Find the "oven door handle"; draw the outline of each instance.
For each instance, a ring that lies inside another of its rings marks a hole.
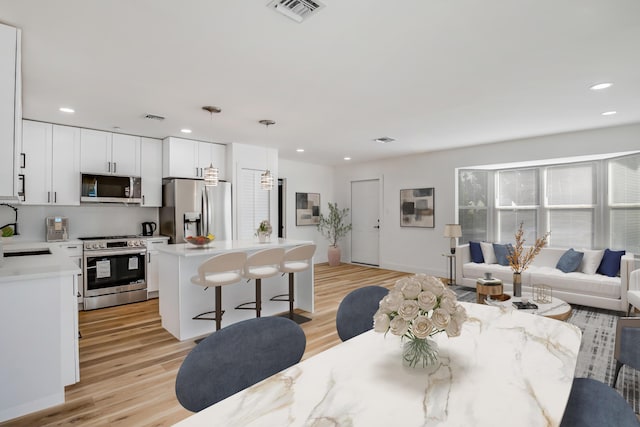
[[[144,256],[146,256],[147,251],[143,249],[144,250],[138,249],[132,249],[130,250],[117,250],[95,251],[87,252],[83,255],[85,259],[90,258],[103,257],[107,256],[128,255],[138,254]]]

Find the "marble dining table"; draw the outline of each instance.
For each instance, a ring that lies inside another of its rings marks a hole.
[[[208,426],[398,426],[559,426],[570,392],[582,335],[580,329],[568,323],[535,315],[478,304],[462,303],[470,318],[464,323],[460,337],[448,338],[443,332],[435,336],[439,346],[440,366],[435,370],[407,367],[402,364],[400,337],[369,331],[307,359],[185,419],[176,425],[183,427]]]

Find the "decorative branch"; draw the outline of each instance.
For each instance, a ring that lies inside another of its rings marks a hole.
[[[515,273],[521,273],[528,268],[533,259],[538,255],[543,247],[546,246],[550,232],[546,232],[542,237],[536,239],[534,246],[530,247],[525,250],[524,245],[525,241],[524,237],[523,222],[521,222],[518,230],[515,235],[515,245],[507,257],[510,266]]]

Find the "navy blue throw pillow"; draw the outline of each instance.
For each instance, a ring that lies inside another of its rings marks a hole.
[[[626,251],[612,251],[608,249],[605,249],[603,257],[598,269],[597,273],[605,275],[611,277],[617,276],[620,270],[621,258],[625,255]]]
[[[475,242],[471,241],[469,243],[471,259],[473,263],[484,263],[484,258],[482,252],[481,247],[479,242]]]
[[[511,252],[513,248],[511,244],[499,244],[493,243],[494,252],[496,256],[498,264],[504,266],[508,266],[510,265],[509,261],[507,257]]]
[[[585,253],[576,251],[572,248],[569,248],[560,258],[556,266],[556,268],[566,273],[573,272],[577,270],[581,263]]]

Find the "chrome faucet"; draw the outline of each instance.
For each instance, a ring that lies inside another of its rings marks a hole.
[[[13,226],[14,234],[15,235],[19,235],[18,228],[18,208],[12,205],[5,203],[0,203],[0,206],[5,206],[9,207],[14,210],[15,214],[15,222],[13,223],[9,223],[2,226],[0,226],[0,230],[8,226]]]

